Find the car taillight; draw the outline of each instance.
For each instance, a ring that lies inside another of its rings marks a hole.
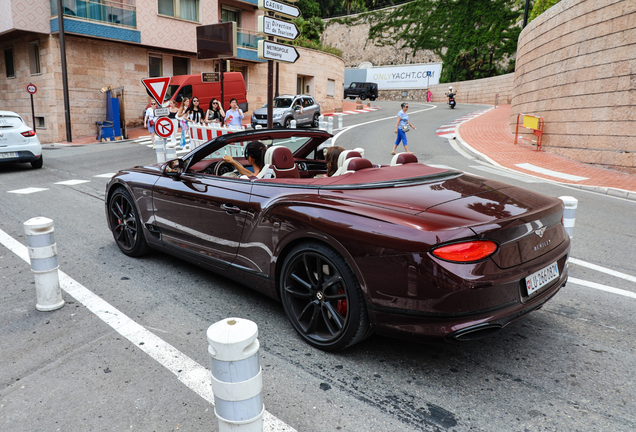
[[[438,247],[431,251],[434,256],[447,261],[465,263],[480,261],[486,259],[495,253],[498,247],[496,242],[490,241],[469,241],[467,242],[456,243]]]
[[[25,137],[31,137],[36,135],[35,131],[31,130],[20,133]]]

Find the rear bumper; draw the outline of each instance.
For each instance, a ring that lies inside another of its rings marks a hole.
[[[38,160],[41,156],[41,150],[37,155],[31,151],[22,150],[20,151],[16,151],[11,153],[15,153],[15,157],[0,157],[0,163],[27,163],[32,162]],[[7,153],[6,151],[0,150],[0,153]]]

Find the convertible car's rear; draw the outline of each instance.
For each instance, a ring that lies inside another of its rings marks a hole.
[[[513,320],[541,306],[563,286],[567,279],[567,259],[570,243],[562,223],[563,204],[560,200],[494,181],[467,175],[458,175],[443,181],[392,188],[372,188],[352,190],[321,190],[321,195],[356,205],[359,212],[373,214],[383,220],[356,229],[368,233],[358,239],[351,261],[367,296],[371,321],[377,332],[398,337],[421,340],[443,337],[454,342],[479,338],[498,330]],[[484,240],[497,245],[494,253],[472,262],[454,261],[437,257],[433,251],[443,245],[461,244]]]

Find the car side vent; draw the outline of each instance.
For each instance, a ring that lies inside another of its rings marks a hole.
[[[148,230],[157,240],[161,240],[161,233],[160,229],[155,226],[151,224],[147,224],[145,225]]]

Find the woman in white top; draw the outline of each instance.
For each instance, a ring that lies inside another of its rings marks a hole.
[[[187,133],[189,128],[187,120],[187,110],[190,103],[190,99],[184,98],[176,116],[179,121],[181,128],[181,139],[180,148],[184,149],[186,140]]]
[[[238,102],[236,98],[230,99],[231,109],[226,112],[225,119],[225,124],[229,126],[237,126],[241,127],[244,116],[242,110],[238,106]]]
[[[155,124],[156,120],[155,111],[154,111],[157,106],[156,101],[151,100],[150,107],[146,109],[144,119],[144,127],[146,127],[151,137],[152,142],[154,150],[155,146]]]

